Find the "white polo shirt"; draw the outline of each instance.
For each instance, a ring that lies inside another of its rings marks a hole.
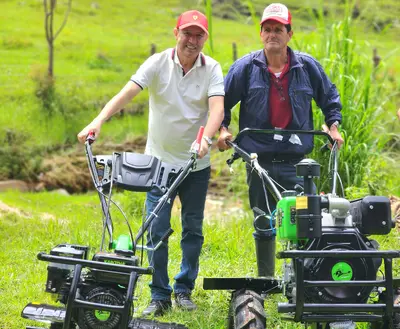
[[[219,63],[210,57],[200,53],[192,69],[184,75],[175,47],[153,55],[145,61],[131,78],[132,81],[139,85],[142,89],[149,88],[149,112],[148,135],[145,153],[151,155],[156,156],[168,163],[182,165],[186,163],[190,156],[189,150],[196,137],[197,132],[200,126],[206,126],[209,111],[208,98],[214,96],[224,96],[223,74]],[[210,158],[208,153],[204,158],[198,160],[196,170],[202,170],[210,165]]]

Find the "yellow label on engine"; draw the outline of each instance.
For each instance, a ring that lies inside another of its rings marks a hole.
[[[308,209],[308,197],[306,196],[300,196],[296,197],[296,209]]]

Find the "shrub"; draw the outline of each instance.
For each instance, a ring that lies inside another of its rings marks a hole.
[[[12,178],[32,181],[36,180],[39,170],[41,162],[40,154],[35,150],[26,147],[26,140],[30,137],[22,131],[7,130],[1,132],[1,136],[3,136],[0,140],[1,147],[0,148],[0,159],[3,159],[0,163],[0,180],[4,180]]]

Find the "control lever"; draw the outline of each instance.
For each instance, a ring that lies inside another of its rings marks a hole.
[[[298,184],[297,183],[294,187],[294,188],[297,193],[298,194],[302,194],[304,193],[304,189],[303,186],[302,186]]]
[[[144,245],[136,245],[136,249],[138,249],[150,251],[153,251],[158,250],[164,241],[165,243],[172,234],[174,232],[172,228],[169,228],[164,234],[159,241],[154,247],[148,247]]]

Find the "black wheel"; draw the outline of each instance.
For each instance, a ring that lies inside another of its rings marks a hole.
[[[51,323],[50,327],[48,328],[51,329],[63,329],[63,323]],[[76,329],[76,325],[74,323],[71,323],[70,327],[69,325],[69,329]]]
[[[390,329],[389,321],[384,321],[382,322],[377,322],[371,323],[369,328],[372,329]],[[400,329],[400,314],[398,313],[396,313],[393,317],[393,325],[392,329]]]
[[[369,327],[371,329],[390,329],[390,326],[389,321],[385,320],[387,321],[375,322],[371,323]],[[392,316],[393,325],[392,329],[400,329],[400,313],[394,313],[393,318]],[[400,304],[400,289],[395,289],[394,294],[394,304],[396,305]],[[380,294],[379,298],[378,303],[385,303],[386,296],[385,292],[384,292]]]
[[[266,314],[264,308],[264,301],[262,297],[254,291],[242,289],[238,291],[233,292],[231,300],[228,321],[228,329],[266,329]]]
[[[63,324],[61,323],[51,323],[50,328],[48,329],[63,329]]]
[[[91,309],[82,307],[78,309],[76,322],[77,322],[80,329],[119,329],[122,316],[120,313],[95,309]],[[107,305],[116,305],[120,306],[124,304],[124,299],[125,297],[122,292],[111,287],[103,286],[97,286],[89,289],[85,296],[85,301]]]

